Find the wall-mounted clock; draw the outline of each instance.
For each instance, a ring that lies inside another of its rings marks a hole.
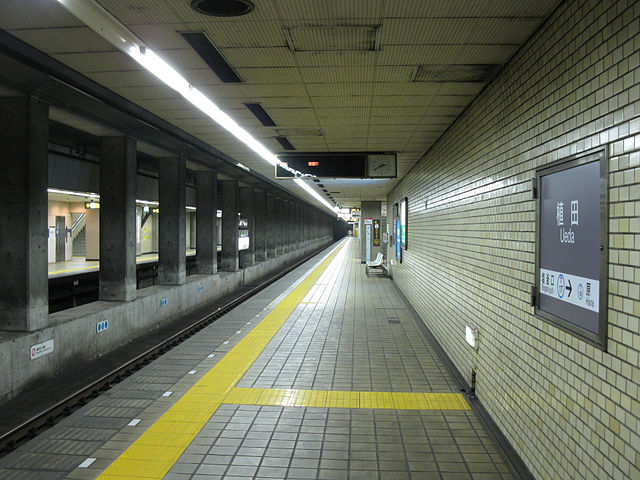
[[[397,175],[396,154],[369,154],[367,161],[367,176],[377,178],[395,178]]]

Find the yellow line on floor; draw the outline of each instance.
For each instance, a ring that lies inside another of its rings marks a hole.
[[[470,410],[469,405],[460,393],[427,393],[405,392],[368,392],[280,389],[246,388],[233,388],[221,403],[228,404],[257,405],[284,406],[290,407],[353,408],[401,409],[420,410]]]
[[[233,348],[192,387],[159,419],[144,433],[101,474],[97,479],[114,480],[161,479],[169,470],[217,409],[230,392],[318,280],[331,262],[346,244],[342,243],[342,248],[338,247],[317,267]]]

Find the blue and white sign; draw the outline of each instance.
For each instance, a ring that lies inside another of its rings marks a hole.
[[[600,282],[595,279],[591,279],[574,275],[540,268],[540,293],[567,303],[599,313],[599,302]]]
[[[109,327],[109,323],[108,320],[104,320],[96,323],[96,332],[99,333],[103,332],[105,330]]]

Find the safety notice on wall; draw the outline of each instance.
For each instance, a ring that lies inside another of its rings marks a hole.
[[[31,360],[38,358],[53,352],[54,348],[54,339],[52,339],[39,344],[33,345],[30,349],[30,356]]]

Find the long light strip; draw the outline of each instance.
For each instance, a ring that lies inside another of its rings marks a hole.
[[[93,0],[56,0],[61,4],[73,15],[110,43],[128,55],[168,86],[176,91],[193,105],[237,138],[270,164],[275,166],[279,165],[289,170],[288,166],[282,162],[262,144],[223,111],[212,101],[152,50],[146,46],[143,42],[102,7]],[[330,210],[335,211],[320,195],[303,182],[295,182]]]
[[[335,213],[339,212],[339,207],[335,206],[332,206],[314,190],[302,179],[294,179],[294,182],[306,191],[312,196],[319,202],[331,210]]]

